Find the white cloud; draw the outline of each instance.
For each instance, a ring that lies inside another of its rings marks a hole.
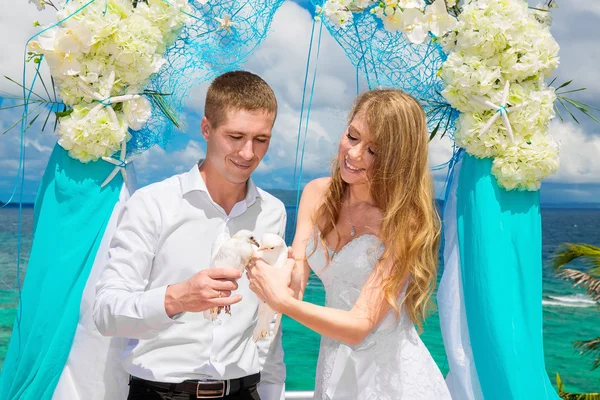
[[[0,57],[0,91],[17,96],[22,96],[22,90],[16,85],[4,79],[4,74],[20,83],[22,79],[23,69],[23,63],[25,52],[25,46],[28,39],[41,30],[33,26],[33,21],[37,20],[42,24],[46,24],[56,22],[55,12],[52,8],[48,7],[43,11],[39,12],[34,4],[29,3],[24,0],[10,1],[10,5],[6,1],[0,15],[0,36],[2,43],[2,57]],[[28,65],[29,79],[33,76],[33,63]],[[46,75],[46,69],[42,69],[46,81],[49,82],[49,75]]]
[[[569,8],[583,13],[592,13],[600,16],[600,3],[595,1],[583,0],[569,0],[568,3],[561,4],[559,9],[555,11],[554,15],[558,14],[556,13],[568,12]]]
[[[142,186],[168,178],[170,176],[188,171],[200,159],[204,157],[205,153],[203,144],[191,139],[184,149],[168,152],[164,149],[158,146],[153,147],[135,159],[133,163],[136,171],[136,178],[138,185]]]
[[[600,83],[598,79],[597,65],[600,60],[600,47],[597,42],[598,23],[600,14],[600,2],[584,0],[570,0],[566,2],[559,2],[559,8],[552,11],[553,21],[551,30],[555,38],[561,47],[560,52],[560,65],[555,74],[561,83],[574,78],[573,87],[586,87],[587,90],[575,97],[584,98],[599,103],[600,93]]]
[[[36,182],[41,178],[52,149],[56,141],[56,136],[53,135],[51,128],[47,127],[45,131],[40,133],[42,122],[46,114],[44,113],[39,117],[37,122],[27,131],[24,139],[25,151],[25,179]],[[0,160],[2,160],[2,165],[0,165],[0,188],[13,187],[19,164],[21,142],[19,124],[16,127],[0,137]],[[13,108],[13,109],[2,111],[0,122],[0,132],[3,132],[21,118],[21,108]],[[3,105],[7,105],[6,101]]]
[[[600,134],[596,135],[586,135],[581,127],[572,122],[559,123],[554,121],[551,125],[550,132],[555,139],[560,143],[561,149],[560,155],[561,159],[561,164],[559,170],[555,175],[547,179],[551,182],[559,182],[576,184],[587,183],[600,183]]]

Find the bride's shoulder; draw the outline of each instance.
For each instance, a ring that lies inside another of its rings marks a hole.
[[[308,211],[312,214],[313,210],[318,207],[328,187],[331,180],[332,179],[328,177],[324,177],[313,180],[308,183],[303,190],[300,203],[300,209],[303,211]]]
[[[304,191],[309,193],[310,194],[314,194],[321,195],[326,190],[329,185],[331,181],[331,177],[321,177],[323,178],[318,178],[311,181],[307,184],[304,190]]]
[[[311,181],[306,185],[303,191],[302,197],[310,203],[318,203],[323,196],[328,187],[331,181],[331,177],[325,177],[321,178],[318,178]]]

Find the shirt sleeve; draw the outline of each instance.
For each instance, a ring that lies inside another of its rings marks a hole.
[[[280,326],[278,331],[274,338],[265,338],[258,341],[257,345],[261,367],[261,381],[258,387],[260,397],[264,400],[285,400],[285,390],[286,368],[284,361],[284,353],[282,345],[282,327]],[[285,239],[285,233],[287,218],[286,212],[284,207],[281,221],[281,225],[278,234]],[[274,329],[274,321],[270,327]]]
[[[128,200],[123,209],[109,249],[109,259],[100,276],[96,289],[96,296],[94,306],[94,321],[100,333],[106,336],[117,336],[138,339],[151,338],[160,331],[176,323],[176,318],[172,319],[166,313],[164,302],[167,285],[148,289],[147,284],[152,268],[156,248],[160,234],[160,211],[157,204],[144,191],[138,191]]]

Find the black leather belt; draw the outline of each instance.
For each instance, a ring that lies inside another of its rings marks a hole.
[[[228,395],[237,393],[244,389],[257,385],[260,381],[260,373],[236,379],[226,380],[194,381],[190,380],[179,383],[169,383],[149,381],[132,376],[131,379],[132,381],[145,386],[162,389],[174,392],[179,392],[194,395],[199,399],[209,399],[222,398]]]

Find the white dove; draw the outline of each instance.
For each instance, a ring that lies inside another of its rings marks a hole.
[[[232,267],[244,273],[245,268],[252,256],[255,249],[259,247],[251,231],[247,230],[240,230],[230,238],[227,233],[223,233],[217,236],[211,250],[211,257],[210,268],[221,267]],[[224,307],[215,307],[208,310],[204,311],[204,317],[212,321],[216,320],[222,309],[225,309],[225,313],[231,315],[231,310],[229,305]]]
[[[257,256],[262,259],[268,264],[281,269],[286,263],[288,256],[288,249],[284,240],[278,235],[270,233],[264,233],[261,238],[261,246],[257,252]],[[281,315],[274,311],[266,302],[259,300],[258,317],[258,321],[253,333],[253,337],[255,341],[270,336],[269,332],[270,325],[277,314],[277,319],[273,331],[273,335],[277,334],[281,321]]]

